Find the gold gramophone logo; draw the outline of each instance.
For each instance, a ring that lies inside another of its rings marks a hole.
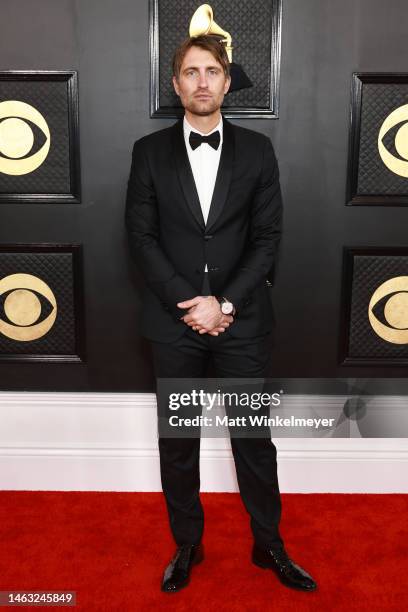
[[[229,93],[248,88],[253,87],[253,84],[242,66],[232,61],[232,38],[231,34],[222,28],[214,21],[213,10],[209,4],[201,4],[194,13],[191,19],[189,29],[189,37],[194,38],[205,35],[214,36],[224,45],[229,62],[230,73],[231,81],[228,92]]]
[[[190,37],[197,37],[203,35],[211,35],[220,36],[222,41],[225,45],[226,50],[230,64],[232,61],[232,39],[231,35],[216,24],[213,18],[213,10],[211,6],[207,4],[201,4],[193,15],[190,23],[189,32]]]
[[[388,169],[394,173],[405,178],[408,178],[408,104],[405,104],[392,111],[386,118],[382,124],[378,136],[378,148],[381,159]],[[399,157],[388,151],[383,142],[384,136],[393,128],[399,125],[401,124],[395,135],[394,144],[396,152]]]
[[[36,340],[45,335],[53,327],[57,314],[57,305],[54,293],[44,281],[33,275],[22,273],[17,273],[5,277],[0,280],[0,296],[5,296],[3,309],[8,321],[0,319],[0,333],[11,339],[22,342]],[[52,308],[47,317],[39,322],[43,309],[40,296],[47,299]]]
[[[34,107],[24,102],[15,100],[0,101],[0,172],[9,175],[23,175],[33,172],[44,162],[49,152],[51,139],[49,127],[43,115]],[[34,146],[35,130],[39,130],[44,141],[36,152],[32,153]]]
[[[408,344],[408,276],[398,276],[390,279],[381,284],[374,292],[370,300],[368,311],[369,322],[377,335],[388,342],[395,344]],[[373,311],[377,304],[389,296],[383,307],[384,320],[389,324],[387,325],[379,320]]]

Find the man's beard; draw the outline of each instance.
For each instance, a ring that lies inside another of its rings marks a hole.
[[[211,99],[205,102],[202,102],[192,99],[185,108],[193,114],[201,116],[205,116],[210,115],[217,111],[221,106],[223,100],[215,99]]]

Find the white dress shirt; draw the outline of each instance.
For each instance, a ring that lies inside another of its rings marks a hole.
[[[207,223],[208,216],[214,189],[221,154],[223,139],[223,125],[222,118],[217,126],[207,134],[205,134],[192,127],[184,116],[183,126],[185,143],[200,203],[205,224]],[[194,150],[191,147],[189,141],[190,132],[193,131],[203,135],[208,135],[218,130],[220,133],[220,142],[219,146],[216,150],[207,143],[203,143]],[[206,263],[205,272],[209,271]]]

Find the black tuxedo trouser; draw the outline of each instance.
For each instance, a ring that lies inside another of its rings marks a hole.
[[[156,378],[205,378],[207,361],[212,358],[217,378],[267,378],[271,345],[270,334],[255,338],[235,338],[229,335],[228,330],[216,337],[206,334],[200,335],[189,328],[183,336],[171,344],[152,342],[153,356]],[[279,549],[283,544],[278,529],[281,513],[281,504],[277,473],[276,449],[270,438],[270,431],[269,436],[253,438],[231,437],[231,446],[236,468],[238,483],[242,500],[251,518],[251,527],[255,542],[262,548]],[[179,438],[159,437],[159,448],[162,486],[167,505],[171,530],[177,545],[200,543],[203,534],[204,516],[199,494],[200,486],[199,463],[200,439],[198,435],[194,438]]]

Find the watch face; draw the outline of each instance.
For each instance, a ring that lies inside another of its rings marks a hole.
[[[224,302],[223,304],[222,302],[221,309],[222,313],[226,315],[230,315],[233,311],[233,304],[230,302]]]

